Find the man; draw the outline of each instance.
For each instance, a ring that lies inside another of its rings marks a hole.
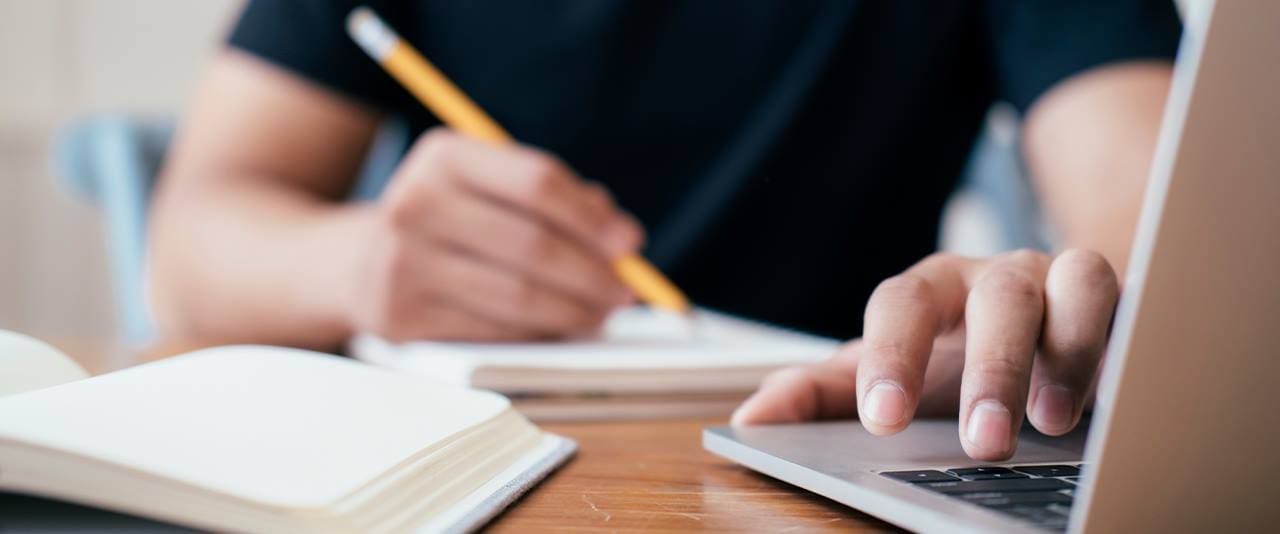
[[[348,3],[250,1],[224,51],[215,59],[174,144],[153,210],[152,289],[162,331],[185,335],[331,348],[359,329],[397,338],[497,340],[564,337],[587,331],[632,297],[610,272],[608,258],[642,249],[701,305],[854,341],[827,364],[775,374],[734,416],[737,424],[855,416],[877,435],[898,432],[917,414],[959,413],[963,447],[973,458],[993,460],[1010,456],[1024,412],[1041,432],[1060,435],[1076,425],[1090,397],[1133,230],[1180,29],[1169,0],[985,1],[638,2],[593,0],[549,2],[389,2],[372,6],[524,144],[507,149],[470,141],[444,129],[344,36]],[[1069,249],[1054,257],[1028,250],[980,260],[933,254],[939,216],[989,104],[1008,100],[1024,114],[1025,156],[1035,187]],[[376,203],[345,203],[377,123],[389,115],[407,120],[416,138]]]

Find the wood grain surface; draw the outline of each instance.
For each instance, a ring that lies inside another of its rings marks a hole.
[[[701,449],[701,428],[724,424],[720,419],[670,420],[540,424],[543,429],[578,441],[578,454],[489,525],[491,532],[614,532],[637,531],[805,532],[886,531],[895,527],[840,504],[744,468]],[[212,345],[195,341],[166,342],[135,353],[131,358],[120,358],[122,349],[86,340],[54,340],[53,345],[65,351],[93,373],[106,372],[122,359],[139,362],[156,360]]]
[[[701,428],[725,423],[718,419],[685,420],[541,424],[545,430],[578,440],[580,449],[576,457],[522,499],[491,526],[495,532],[633,531],[810,532],[892,530],[891,526],[829,500],[756,473],[704,451],[701,446]]]

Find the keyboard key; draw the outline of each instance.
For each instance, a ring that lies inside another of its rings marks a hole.
[[[1073,466],[1067,465],[1043,465],[1039,466],[1017,466],[1013,467],[1014,470],[1031,475],[1045,477],[1054,477],[1075,476],[1079,476],[1079,469]]]
[[[993,492],[1048,491],[1052,491],[1071,488],[1071,484],[1060,480],[1049,478],[1024,478],[1020,479],[994,479],[969,481],[965,480],[922,483],[917,486],[945,494],[953,494]]]
[[[1078,479],[1080,478],[1077,476],[1067,476],[1063,477],[1058,477],[1061,479],[1073,484],[1079,484]]]
[[[947,473],[966,478],[980,475],[1005,474],[1015,474],[1009,468],[993,466],[982,466],[984,467],[960,468],[953,468],[947,469]]]
[[[968,502],[986,507],[1000,508],[1012,506],[1057,504],[1069,506],[1073,501],[1072,497],[1059,492],[1029,491],[1027,492],[990,492],[961,494],[953,496]]]
[[[917,483],[947,481],[952,481],[957,480],[957,477],[935,470],[918,470],[914,471],[880,472],[881,475],[895,480],[912,483]]]
[[[1029,478],[1028,475],[1014,472],[997,472],[995,473],[982,473],[970,475],[963,477],[969,480],[979,480],[1002,479],[1022,479]]]

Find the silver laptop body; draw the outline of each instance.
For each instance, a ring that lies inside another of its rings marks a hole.
[[[1186,25],[1149,184],[1087,439],[1082,429],[1064,438],[1048,438],[1024,429],[1016,457],[998,465],[1012,468],[1021,485],[1040,487],[1033,492],[946,493],[955,483],[895,480],[885,472],[974,468],[959,446],[956,420],[920,421],[892,437],[873,437],[854,422],[705,429],[703,446],[717,455],[910,529],[930,532],[1060,530],[1099,532],[1280,532],[1280,304],[1280,0],[1222,0],[1208,6],[1204,18]],[[1019,504],[1020,496],[1061,501]],[[1083,461],[1078,479],[1071,476]]]

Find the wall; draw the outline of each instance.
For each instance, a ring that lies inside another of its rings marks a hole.
[[[221,36],[240,3],[234,0],[169,1],[165,0],[0,0],[0,328],[17,330],[51,338],[102,339],[116,331],[101,225],[93,208],[71,197],[57,184],[50,165],[50,141],[58,127],[69,118],[91,111],[122,111],[144,115],[169,116],[177,114],[194,86],[203,62],[217,47]]]

